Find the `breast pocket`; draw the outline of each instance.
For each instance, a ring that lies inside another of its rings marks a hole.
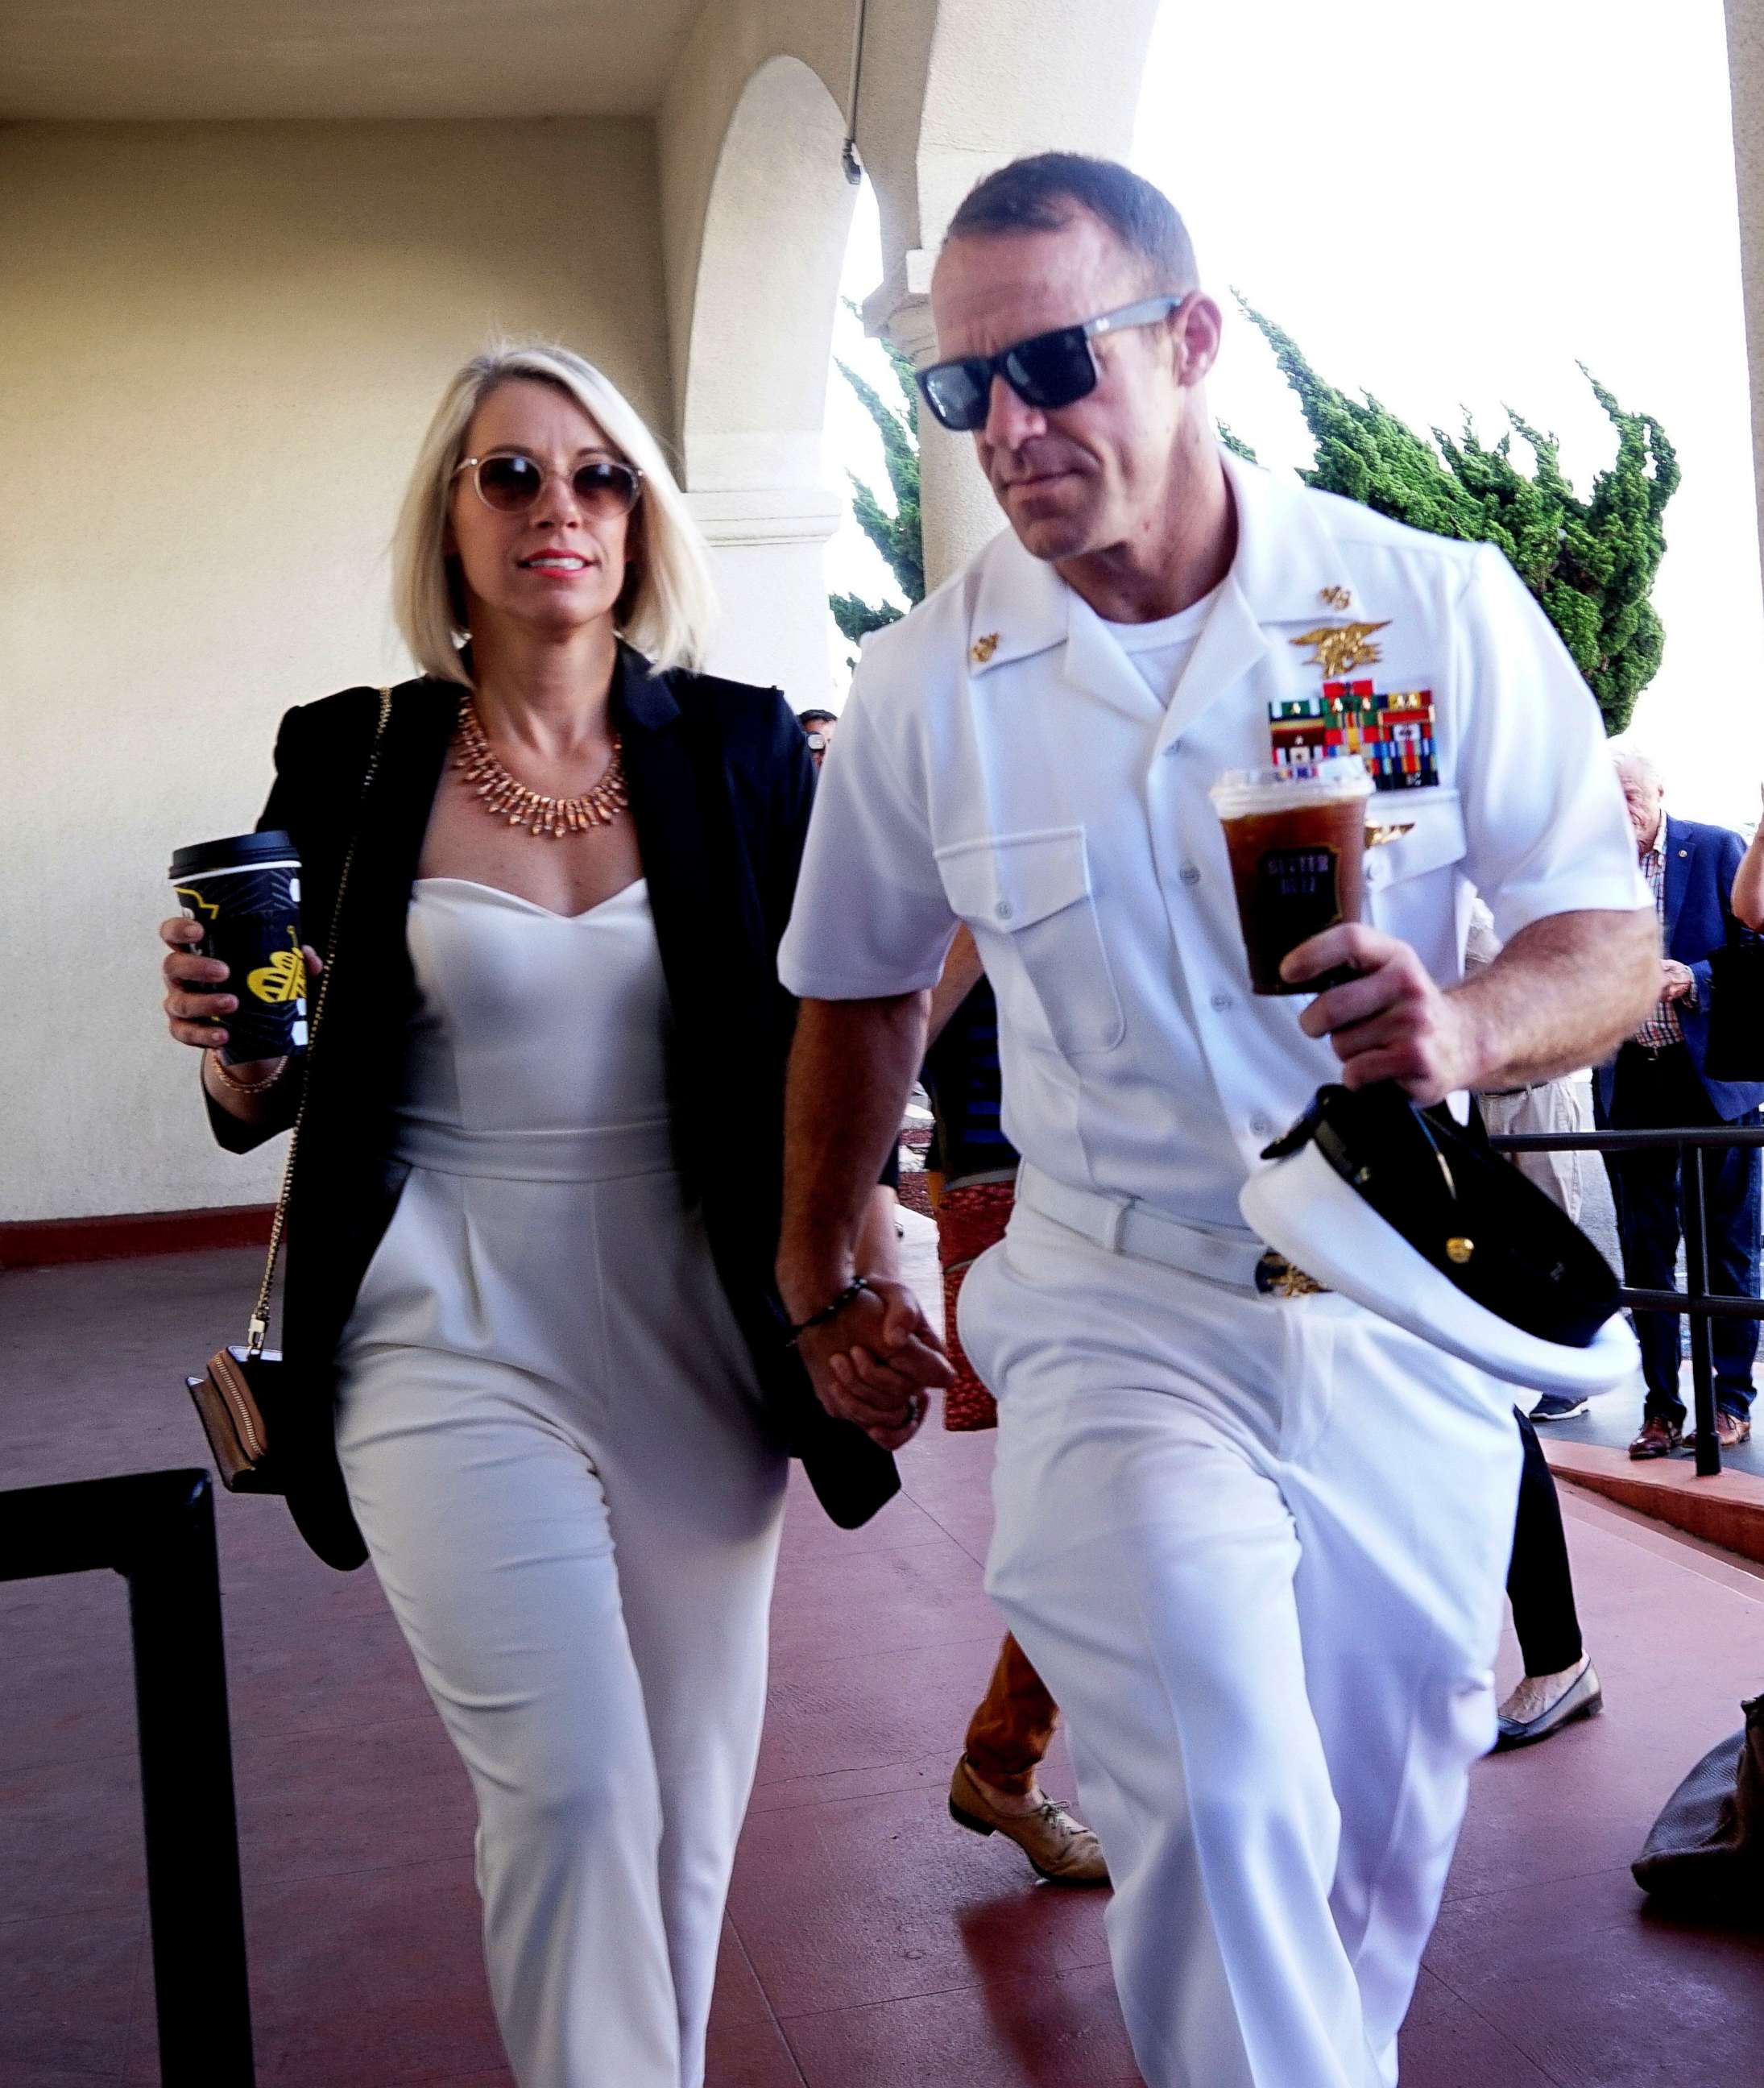
[[[936,852],[940,871],[951,905],[972,930],[1007,1025],[1064,1055],[1077,1055],[1114,1049],[1124,1035],[1124,1015],[1107,956],[1092,888],[1084,828],[1074,828],[1028,834],[994,836],[953,845]]]
[[[1466,835],[1458,791],[1441,789],[1411,798],[1399,792],[1382,794],[1368,807],[1368,832],[1381,826],[1395,830],[1386,841],[1368,849],[1364,871],[1368,918],[1374,926],[1423,948],[1452,914],[1454,870],[1466,853]]]

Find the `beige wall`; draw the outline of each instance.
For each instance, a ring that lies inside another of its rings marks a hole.
[[[0,1221],[238,1203],[270,1193],[276,1159],[227,1160],[205,1142],[194,1095],[195,1059],[162,1036],[152,926],[167,909],[169,847],[248,826],[266,789],[275,721],[289,704],[405,670],[387,614],[385,546],[412,451],[443,381],[489,331],[554,332],[602,363],[661,434],[686,443],[685,483],[716,554],[726,615],[710,664],[786,687],[798,706],[824,697],[828,672],[822,544],[837,521],[840,487],[818,452],[828,323],[850,198],[837,173],[854,15],[830,0],[704,0],[654,119],[0,125],[0,442],[12,498],[0,505]],[[1035,144],[1124,143],[1151,0],[1124,0],[1107,40],[1065,0],[893,0],[871,17],[858,139],[881,205],[888,281],[870,304],[871,323],[912,333],[930,255],[949,203],[985,163]],[[940,572],[998,524],[964,443],[927,444],[927,544]]]
[[[642,121],[123,126],[16,125],[0,130],[0,444],[9,496],[0,506],[0,1220],[238,1203],[272,1192],[274,1157],[233,1161],[211,1147],[199,1119],[193,1056],[161,1033],[153,925],[170,909],[164,874],[172,845],[250,827],[268,784],[275,721],[289,704],[406,671],[387,617],[384,548],[410,457],[443,380],[491,328],[554,332],[602,363],[660,430],[672,422],[651,126]]]

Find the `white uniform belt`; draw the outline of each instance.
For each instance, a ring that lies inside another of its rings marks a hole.
[[[1132,1200],[1073,1187],[1051,1178],[1025,1161],[1019,1171],[1017,1200],[1029,1209],[1089,1239],[1107,1251],[1143,1259],[1240,1290],[1258,1290],[1257,1271],[1269,1250],[1257,1239],[1236,1239],[1210,1233]]]
[[[394,1144],[394,1157],[417,1168],[460,1176],[542,1182],[595,1181],[670,1172],[676,1167],[670,1122],[666,1119],[632,1124],[551,1130],[472,1130],[412,1115],[399,1121]]]

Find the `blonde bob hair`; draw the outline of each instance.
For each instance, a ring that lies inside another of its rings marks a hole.
[[[619,631],[658,670],[700,664],[716,608],[705,548],[659,444],[627,400],[599,370],[565,347],[544,341],[498,342],[471,359],[449,383],[424,437],[401,509],[392,548],[394,603],[398,627],[415,662],[429,677],[470,685],[470,674],[459,649],[465,632],[465,601],[456,559],[444,550],[449,503],[469,426],[480,404],[495,387],[512,379],[529,379],[554,386],[576,400],[623,459],[642,473],[642,490],[627,527],[628,571],[614,612]]]

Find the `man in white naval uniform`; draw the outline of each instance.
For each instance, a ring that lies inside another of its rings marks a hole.
[[[960,1307],[962,1338],[1001,1406],[989,1590],[1068,1714],[1081,1791],[1116,1882],[1108,1932],[1137,2061],[1151,2088],[1369,2088],[1395,2080],[1395,2043],[1457,1837],[1471,1762],[1494,1738],[1491,1673],[1519,1468],[1509,1390],[1342,1296],[1270,1294],[1237,1196],[1254,1161],[1325,1081],[1395,1080],[1419,1101],[1532,1081],[1596,1059],[1638,1021],[1658,982],[1657,939],[1590,693],[1499,552],[1422,535],[1223,454],[1203,398],[1222,324],[1170,204],[1125,169],[1063,155],[1020,162],[982,182],[953,220],[931,291],[941,363],[921,381],[940,419],[966,426],[1011,528],[910,617],[870,640],[822,781],[781,973],[803,1003],[795,1048],[781,1288],[824,1401],[895,1445],[923,1411],[908,1352],[888,1366],[895,1303],[860,1292],[823,1317],[855,1272],[826,1242],[850,1235],[919,1059],[925,999],[958,920],[973,929],[999,1002],[1007,1133],[1025,1158],[1009,1234],[972,1270]],[[1368,921],[1321,934],[1286,961],[1293,981],[1350,965],[1361,975],[1315,997],[1253,998],[1220,827],[1206,793],[1222,770],[1269,761],[1271,708],[1320,695],[1319,630],[1384,691],[1426,695],[1428,764],[1379,815],[1409,829],[1369,858]],[[1483,976],[1460,983],[1472,888],[1491,905],[1505,950]],[[812,1104],[835,1076],[854,1105],[834,1120]]]

